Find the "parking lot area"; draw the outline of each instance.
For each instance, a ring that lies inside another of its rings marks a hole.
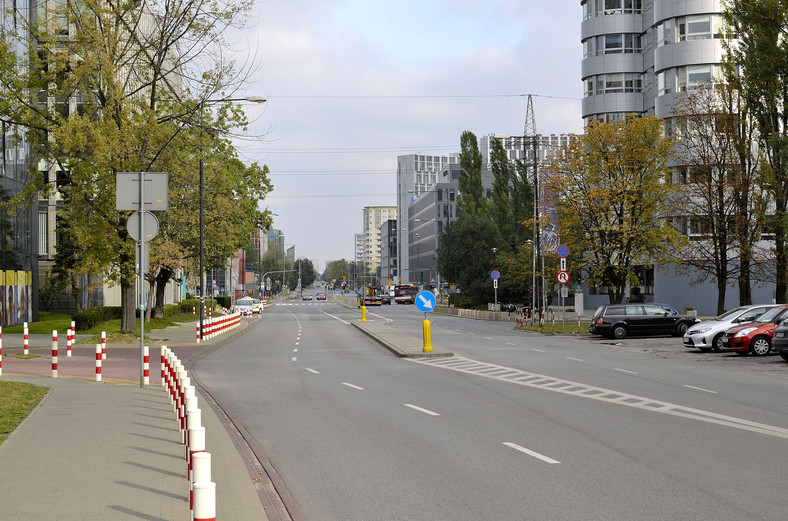
[[[745,368],[749,370],[781,371],[788,375],[788,362],[784,361],[776,352],[763,356],[742,356],[729,352],[702,352],[694,348],[686,348],[683,344],[681,337],[628,337],[620,340],[612,339],[605,337],[591,336],[582,338],[592,344],[610,346],[616,349],[648,353],[656,357],[686,360],[688,362],[693,362],[718,364],[726,366]]]

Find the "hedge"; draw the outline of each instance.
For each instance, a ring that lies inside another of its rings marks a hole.
[[[73,316],[73,320],[77,329],[82,330],[88,330],[104,322],[117,319],[121,319],[121,306],[113,306],[111,307],[96,307],[77,313]]]

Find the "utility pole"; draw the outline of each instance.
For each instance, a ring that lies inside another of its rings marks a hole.
[[[523,151],[525,164],[533,167],[534,207],[534,247],[533,270],[533,285],[532,308],[535,312],[544,308],[544,281],[542,271],[537,276],[537,269],[542,268],[539,264],[541,255],[540,234],[540,187],[538,169],[538,142],[539,138],[537,134],[533,106],[532,95],[528,94],[527,107],[524,128]],[[530,144],[531,150],[530,161],[527,148]]]

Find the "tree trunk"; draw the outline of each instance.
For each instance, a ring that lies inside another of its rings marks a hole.
[[[164,318],[164,295],[167,284],[172,277],[174,273],[171,269],[161,267],[156,278],[156,303],[153,315],[154,318]]]
[[[725,270],[726,274],[725,278],[719,277],[717,279],[717,290],[718,294],[717,305],[717,315],[721,315],[725,309],[725,301],[727,285],[727,270]]]
[[[151,311],[153,307],[153,300],[155,292],[156,286],[155,279],[152,281],[145,279],[148,283],[147,300],[145,312],[145,318],[146,322],[150,322],[151,315]]]
[[[137,333],[136,320],[136,294],[135,285],[121,284],[121,331],[124,332]]]

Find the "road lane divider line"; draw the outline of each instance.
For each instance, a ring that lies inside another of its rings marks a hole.
[[[360,387],[346,382],[342,382],[342,385],[358,390],[366,390],[362,387]]]
[[[614,368],[615,371],[622,372],[628,374],[634,375],[638,375],[639,373],[623,369],[619,368]]]
[[[560,464],[560,461],[558,461],[549,457],[516,444],[511,442],[503,442],[503,445],[514,449],[525,454],[550,464]]]
[[[579,362],[584,362],[584,359],[581,359],[573,357],[567,357],[567,359]]]
[[[440,416],[440,414],[430,410],[411,404],[405,404],[405,406],[420,412],[433,416]]]
[[[589,399],[625,406],[647,411],[675,416],[780,438],[788,439],[788,429],[735,417],[680,405],[609,389],[498,365],[455,356],[451,358],[402,359],[408,362],[416,363],[497,380],[508,383]],[[500,374],[491,374],[491,370],[496,368],[512,370],[504,377]]]
[[[290,359],[294,362],[297,362],[297,357],[293,357]]]
[[[305,368],[305,370],[311,373],[316,374],[320,374],[319,371],[309,368]]]
[[[703,392],[715,394],[719,393],[716,391],[706,389],[685,384],[683,387]]]
[[[320,310],[320,312],[343,323],[344,324],[348,325],[351,323],[350,322],[340,318],[336,316],[326,312],[322,310]]]
[[[534,348],[533,347],[532,351],[543,353],[547,352],[545,351],[540,349]]]

